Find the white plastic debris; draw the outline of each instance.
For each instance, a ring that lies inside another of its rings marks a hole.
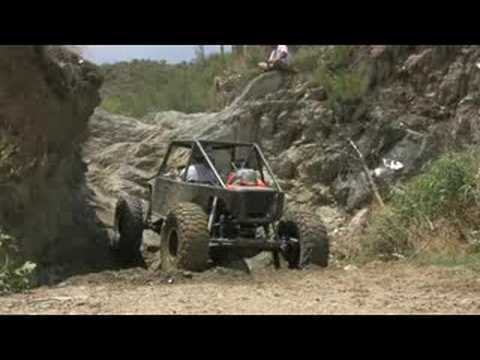
[[[390,170],[396,171],[400,170],[404,168],[404,164],[399,161],[395,160],[391,160],[383,158],[382,157],[383,166],[378,167],[372,171],[374,177],[379,177],[386,173]]]
[[[400,161],[384,159],[383,157],[383,163],[386,168],[393,170],[399,170],[405,167],[404,166]]]
[[[385,173],[387,172],[387,169],[383,167],[379,167],[373,170],[373,175],[376,177],[380,177]]]
[[[477,62],[476,65],[477,68],[480,69],[480,62]]]

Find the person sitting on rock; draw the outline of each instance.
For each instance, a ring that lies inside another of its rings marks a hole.
[[[286,71],[284,70],[289,70],[289,53],[287,45],[277,45],[273,47],[273,48],[269,58],[266,62],[260,63],[259,65],[262,69],[266,71],[277,70]]]

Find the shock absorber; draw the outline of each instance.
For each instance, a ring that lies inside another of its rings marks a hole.
[[[225,215],[222,214],[220,217],[219,222],[219,236],[222,238],[224,238],[224,233],[225,219]]]
[[[151,222],[152,206],[153,186],[151,183],[147,183],[148,185],[148,197],[147,210],[145,215],[144,224],[147,228],[151,227],[152,226]]]
[[[211,235],[214,220],[215,218],[216,211],[218,198],[214,196],[212,204],[212,210],[211,208],[208,224],[208,230]]]

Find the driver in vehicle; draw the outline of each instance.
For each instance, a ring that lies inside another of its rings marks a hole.
[[[194,151],[192,155],[192,161],[191,165],[187,168],[186,181],[191,182],[208,183],[215,184],[217,180],[216,179],[215,175],[202,155],[199,151]],[[179,174],[182,179],[185,173],[185,169]]]

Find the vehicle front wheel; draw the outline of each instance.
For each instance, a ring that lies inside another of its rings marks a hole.
[[[182,269],[192,271],[202,271],[208,268],[209,262],[209,246],[208,217],[200,206],[193,203],[180,203],[177,208],[169,212],[162,229],[161,240],[161,268],[167,272]]]
[[[279,222],[277,230],[278,237],[291,239],[290,245],[283,255],[285,259],[288,263],[290,268],[302,269],[310,264],[314,264],[323,267],[327,267],[329,258],[329,239],[325,227],[321,221],[313,218],[309,213],[297,213],[293,214],[286,214],[283,220]]]
[[[117,260],[123,265],[129,265],[140,261],[142,257],[140,249],[142,241],[144,225],[143,220],[143,207],[142,202],[138,199],[133,198],[121,197],[117,202],[115,209],[114,220],[114,235],[110,245]]]

